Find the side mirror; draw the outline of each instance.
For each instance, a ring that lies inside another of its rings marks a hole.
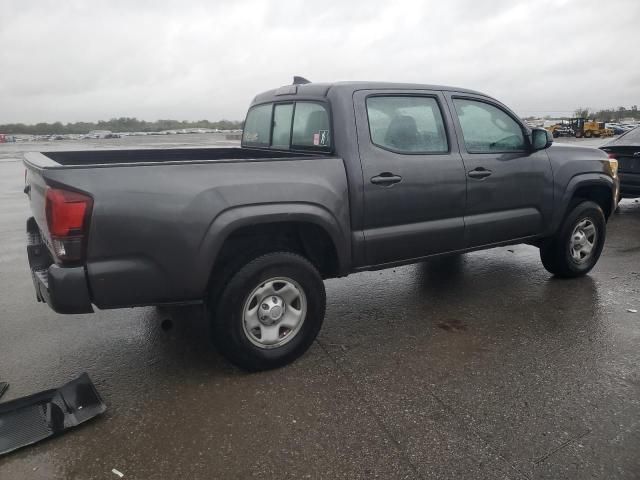
[[[541,128],[534,128],[532,131],[532,146],[533,150],[539,150],[548,148],[553,142],[553,136],[550,132],[545,129]]]

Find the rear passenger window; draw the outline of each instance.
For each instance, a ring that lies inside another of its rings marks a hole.
[[[454,104],[463,133],[465,146],[469,153],[481,153],[523,151],[526,147],[524,136],[521,126],[510,116],[500,109],[484,102],[453,98]]]
[[[366,102],[369,125],[372,143],[382,148],[401,153],[441,153],[449,151],[442,115],[437,102],[434,98],[417,96],[374,96],[368,98]]]

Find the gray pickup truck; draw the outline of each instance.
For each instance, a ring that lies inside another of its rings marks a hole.
[[[607,219],[615,207],[618,187],[616,162],[599,149],[552,145],[552,137],[543,129],[530,129],[508,108],[489,96],[471,90],[427,85],[357,82],[325,84],[298,82],[257,95],[250,106],[240,148],[120,150],[26,153],[26,186],[33,215],[27,222],[29,260],[37,296],[59,313],[86,313],[94,310],[148,305],[204,303],[214,343],[229,360],[245,369],[258,370],[282,366],[303,354],[319,332],[325,313],[324,279],[421,261],[431,256],[466,252],[509,244],[528,243],[539,247],[543,266],[554,275],[568,277],[583,275],[593,268],[603,248]]]

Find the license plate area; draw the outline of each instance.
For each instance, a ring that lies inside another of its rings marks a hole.
[[[618,170],[623,173],[640,173],[640,158],[636,157],[624,156],[619,156],[618,159]]]

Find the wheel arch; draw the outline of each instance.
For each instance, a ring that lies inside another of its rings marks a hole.
[[[577,199],[581,199],[593,201],[599,205],[602,209],[606,220],[612,214],[615,208],[615,201],[614,197],[615,187],[615,181],[610,177],[600,173],[589,173],[587,174],[580,174],[571,178],[565,190],[558,213],[554,220],[554,232],[558,229],[562,221],[567,215],[572,204]]]
[[[304,256],[317,266],[324,278],[344,275],[349,272],[351,256],[350,236],[340,225],[334,215],[325,208],[315,204],[299,203],[280,203],[274,204],[250,205],[228,209],[218,215],[210,225],[200,245],[198,274],[202,281],[203,292],[209,287],[211,276],[221,264],[221,255],[228,255],[245,248],[248,244],[238,240],[241,236],[243,241],[256,235],[262,243],[268,239],[275,241],[273,248],[296,247],[291,242],[296,240],[298,248],[291,248]],[[327,259],[314,258],[322,248],[327,248]]]

